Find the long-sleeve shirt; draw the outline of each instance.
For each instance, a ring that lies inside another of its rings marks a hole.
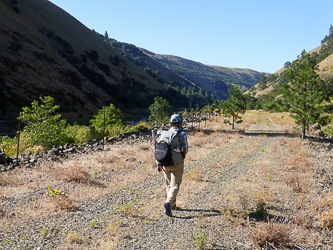
[[[182,132],[178,135],[180,135],[181,143],[182,144],[176,146],[181,149],[181,153],[182,151],[185,156],[188,151],[188,144],[187,137],[185,132]],[[180,128],[176,127],[172,127],[168,130],[171,131],[176,131]]]

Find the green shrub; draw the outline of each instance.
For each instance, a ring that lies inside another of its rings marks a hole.
[[[94,119],[90,120],[91,125],[97,129],[102,129],[105,123],[106,126],[118,125],[122,124],[123,116],[121,115],[121,111],[112,104],[109,105],[111,106],[105,106],[101,109],[99,110],[97,115],[94,116]]]
[[[22,154],[28,151],[32,153],[32,154],[39,153],[45,149],[42,146],[38,145],[34,145],[34,146],[31,144],[29,135],[25,132],[22,132],[20,136],[20,145],[19,154]],[[18,139],[17,137],[11,138],[7,137],[9,136],[3,136],[5,137],[0,137],[0,149],[4,150],[7,156],[13,156],[17,154]]]
[[[30,107],[22,107],[23,111],[21,112],[21,116],[22,122],[27,124],[23,131],[29,136],[29,141],[32,146],[39,145],[46,149],[50,149],[55,145],[62,145],[67,143],[70,138],[64,133],[66,125],[66,120],[60,120],[61,115],[59,114],[52,115],[60,106],[54,104],[53,98],[49,96],[40,97],[41,105],[35,99]]]
[[[77,144],[79,145],[92,139],[89,126],[83,126],[75,124],[73,125],[68,125],[66,128],[66,133],[73,143]]]

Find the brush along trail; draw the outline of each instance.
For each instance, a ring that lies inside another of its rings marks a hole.
[[[314,183],[319,174],[315,171],[320,168],[320,160],[313,168],[310,163],[318,156],[311,151],[312,146],[295,138],[284,137],[248,136],[243,134],[206,131],[188,133],[190,150],[185,165],[183,180],[177,199],[177,210],[173,211],[173,217],[167,217],[164,213],[165,187],[163,175],[157,172],[152,160],[152,145],[116,145],[109,151],[81,157],[65,166],[61,165],[44,166],[35,170],[22,170],[22,173],[16,173],[19,185],[9,184],[0,189],[2,195],[0,239],[0,249],[193,249],[200,247],[207,249],[255,249],[261,244],[257,236],[268,233],[258,226],[270,223],[272,231],[275,224],[285,225],[288,238],[270,244],[297,249],[326,249],[331,243],[330,231],[320,231],[318,206],[314,198],[322,203],[329,199],[329,192],[325,189],[318,189]],[[76,164],[94,173],[88,182],[65,181],[54,177]],[[57,187],[67,194],[76,206],[64,205],[46,195],[48,186]],[[258,204],[263,204],[263,217],[258,212]],[[292,177],[298,177],[298,183],[295,187]]]

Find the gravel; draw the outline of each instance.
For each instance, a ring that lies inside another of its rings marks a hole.
[[[143,182],[137,183],[115,192],[79,203],[76,209],[72,211],[55,211],[42,217],[22,221],[15,226],[0,234],[0,249],[141,249],[196,249],[196,240],[195,233],[200,228],[206,233],[205,244],[206,249],[255,249],[249,234],[254,221],[253,217],[237,222],[236,216],[231,216],[230,220],[226,219],[225,194],[234,189],[235,183],[248,172],[256,168],[253,163],[265,157],[263,150],[271,145],[279,137],[261,137],[260,143],[254,146],[243,157],[229,165],[211,170],[212,164],[221,164],[230,161],[231,153],[238,150],[243,145],[252,145],[258,138],[249,136],[242,136],[237,141],[226,147],[216,149],[205,158],[199,161],[186,162],[184,176],[194,169],[204,169],[204,179],[200,189],[192,190],[184,194],[181,189],[179,195],[185,203],[179,210],[173,211],[173,217],[164,216],[163,203],[155,210],[133,216],[129,213],[120,211],[120,207],[130,201],[131,206],[137,210],[144,206],[144,202],[148,202],[154,199],[161,200],[164,186],[162,175],[151,175]],[[6,199],[1,202],[1,209],[6,211],[7,215],[15,217],[15,206],[24,204],[30,201],[32,196],[40,197],[45,193],[40,189],[22,195],[14,199]],[[326,162],[330,167],[323,167],[318,169],[318,173],[324,169],[332,177],[331,158],[327,157]],[[80,239],[71,244],[67,242],[69,235],[78,233]],[[323,190],[332,191],[332,181],[319,186]],[[312,143],[313,153],[322,148]],[[281,214],[291,206],[284,203],[285,207],[281,206]],[[114,221],[114,228],[107,230],[110,225],[110,221]],[[96,218],[96,223],[92,228],[91,223]],[[132,168],[140,168],[139,163]],[[121,170],[111,173],[116,175]],[[319,155],[313,154],[314,159]],[[140,190],[139,194],[133,190]],[[326,249],[313,247],[313,249]],[[318,159],[321,163],[324,159]],[[276,213],[280,213],[276,207]],[[162,195],[159,190],[163,190]]]

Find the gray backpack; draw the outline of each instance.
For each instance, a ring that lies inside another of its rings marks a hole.
[[[181,131],[181,129],[177,131],[163,131],[161,135],[159,137],[157,143],[155,147],[154,155],[158,165],[161,166],[170,166],[175,165],[179,163],[183,160],[182,152],[178,149],[171,146],[176,145],[178,140],[180,140],[180,136],[179,135]]]

